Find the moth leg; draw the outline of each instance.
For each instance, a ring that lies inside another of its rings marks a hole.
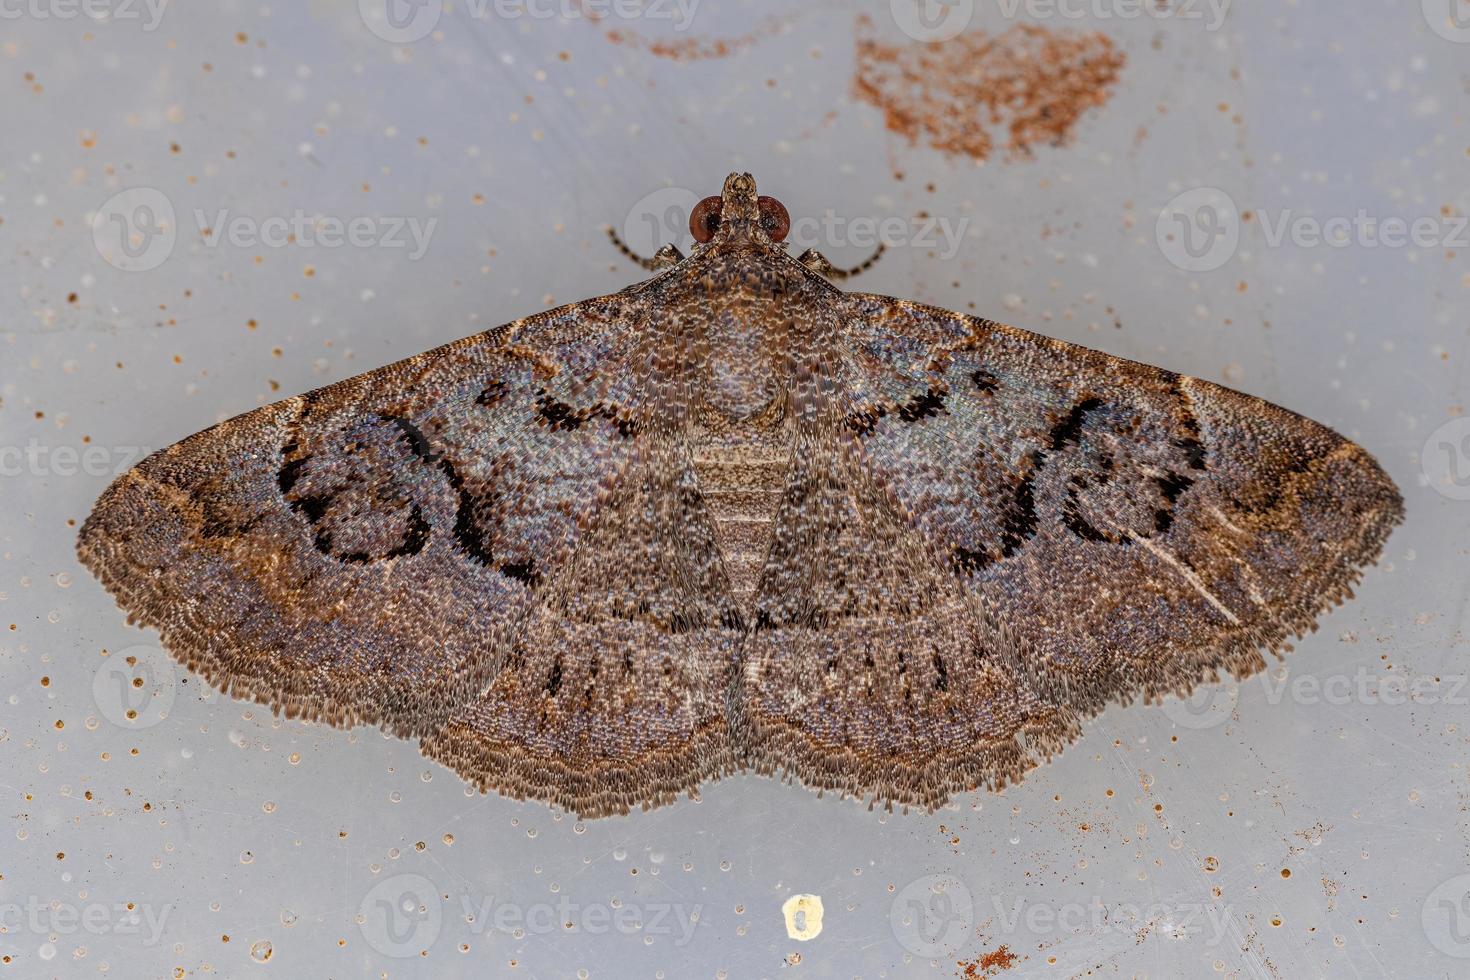
[[[836,268],[824,255],[814,249],[805,250],[797,259],[803,266],[829,279],[845,279],[865,271],[876,263],[885,250],[884,244],[880,242],[872,256],[857,266],[847,269]]]
[[[651,271],[658,271],[675,266],[686,257],[680,249],[671,243],[665,244],[650,258],[640,256],[625,244],[612,226],[607,228],[607,232],[614,245],[628,258],[642,267]]]

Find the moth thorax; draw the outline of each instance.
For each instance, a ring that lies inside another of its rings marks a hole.
[[[734,422],[746,423],[766,414],[782,393],[772,358],[771,339],[761,324],[761,318],[742,307],[721,311],[707,327],[707,344],[699,395],[706,408]]]

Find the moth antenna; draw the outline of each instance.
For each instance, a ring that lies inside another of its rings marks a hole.
[[[672,267],[685,258],[680,249],[671,243],[661,246],[653,257],[643,257],[630,248],[621,238],[613,227],[608,226],[607,231],[609,238],[618,250],[629,259],[647,270],[656,271]]]
[[[808,249],[798,257],[798,261],[807,268],[829,279],[841,280],[860,274],[873,266],[885,251],[885,245],[880,242],[872,255],[859,265],[846,269],[837,268],[823,255],[814,249]]]

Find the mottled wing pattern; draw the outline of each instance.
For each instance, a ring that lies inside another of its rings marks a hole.
[[[958,790],[1006,783],[1071,740],[1081,718],[1111,701],[1181,692],[1222,672],[1246,676],[1345,596],[1403,514],[1398,491],[1367,453],[1321,425],[1232,390],[993,323],[886,297],[848,294],[847,336],[834,358],[848,410],[841,430],[812,439],[788,493],[808,498],[779,515],[792,555],[773,554],[762,593],[770,618],[749,639],[741,700],[751,756],[762,769],[787,771],[809,783],[893,802],[936,805]]]
[[[496,674],[543,584],[561,572],[588,522],[636,456],[633,425],[598,386],[593,368],[614,358],[636,312],[618,297],[555,310],[239,416],[157,453],[120,478],[103,495],[79,535],[79,555],[137,621],[158,628],[169,651],[222,689],[298,716],[340,724],[379,723],[399,735],[431,732]]]
[[[924,536],[865,466],[851,430],[801,431],[773,532],[736,704],[737,731],[755,769],[795,776],[808,785],[892,801],[938,806],[953,790],[1015,781],[1038,760],[1040,746],[1059,746],[1076,733],[1073,713],[1043,701],[1016,668],[1006,638],[992,626],[948,566],[936,560]]]
[[[617,488],[597,511],[574,554],[542,590],[505,663],[486,691],[454,714],[444,729],[425,740],[425,753],[450,765],[483,789],[552,800],[586,817],[663,803],[736,766],[726,725],[726,703],[742,632],[708,514],[684,443],[663,434],[642,439]]]
[[[727,178],[712,239],[668,271],[619,294],[551,311],[227,421],[151,457],[108,488],[80,532],[79,555],[135,619],[158,629],[171,652],[224,691],[331,724],[379,723],[482,788],[554,802],[589,817],[667,802],[711,776],[746,766],[880,801],[937,806],[958,790],[1008,784],[1077,735],[1081,719],[1111,701],[1181,692],[1222,672],[1249,675],[1347,593],[1403,514],[1397,490],[1365,451],[1315,423],[1238,392],[993,323],[885,297],[843,293],[769,239],[752,178]]]
[[[1367,452],[1323,426],[1261,400],[1212,384],[997,324],[903,301],[853,294],[849,346],[890,381],[889,400],[858,407],[853,421],[868,469],[890,492],[986,611],[1013,639],[1030,680],[1050,698],[1090,712],[1109,700],[1181,691],[1224,670],[1243,677],[1264,667],[1261,649],[1277,651],[1345,596],[1402,516],[1402,502],[1393,484]]]

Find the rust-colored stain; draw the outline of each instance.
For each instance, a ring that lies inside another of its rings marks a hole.
[[[885,112],[886,127],[915,144],[922,138],[941,152],[987,160],[1001,141],[1011,157],[1026,157],[1037,144],[1063,145],[1071,139],[1075,125],[1086,111],[1105,105],[1127,59],[1107,35],[1050,29],[1021,23],[997,35],[975,30],[941,43],[884,44],[873,36],[873,21],[865,15],[858,18],[855,95]]]
[[[1003,944],[996,949],[971,962],[961,961],[957,964],[961,969],[960,976],[968,980],[982,980],[996,975],[1001,971],[1009,969],[1018,961],[1018,957]]]
[[[786,19],[770,17],[748,33],[732,37],[704,37],[683,35],[675,39],[648,38],[636,33],[615,29],[606,30],[605,37],[611,42],[630,46],[659,57],[682,62],[700,61],[727,57],[754,46],[762,40],[778,33],[785,27]]]

